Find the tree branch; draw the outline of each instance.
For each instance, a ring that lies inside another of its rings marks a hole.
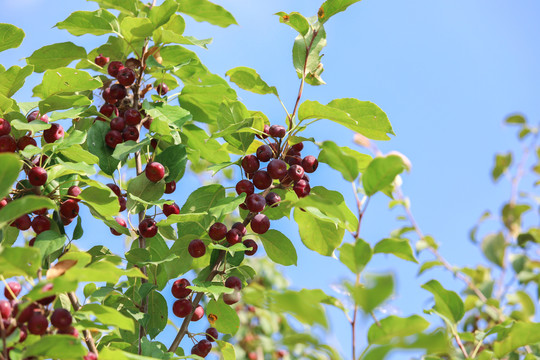
[[[90,331],[86,329],[84,330],[83,331],[84,339],[90,352],[92,352],[97,355],[98,353],[95,343]],[[74,292],[68,292],[67,294],[72,306],[75,311],[78,311],[81,307],[76,296]]]

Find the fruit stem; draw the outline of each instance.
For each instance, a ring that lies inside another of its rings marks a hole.
[[[90,352],[93,352],[94,354],[98,354],[98,352],[93,338],[90,331],[86,329],[84,330],[83,331],[84,339]],[[81,307],[76,296],[74,292],[68,292],[67,294],[72,306],[75,311],[78,311]]]

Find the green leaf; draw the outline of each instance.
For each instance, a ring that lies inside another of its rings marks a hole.
[[[187,157],[193,162],[197,162],[199,156],[211,163],[217,164],[230,161],[230,158],[228,152],[217,140],[209,138],[209,137],[206,131],[192,124],[188,124],[183,127],[181,135],[182,135],[182,142],[186,144],[187,148],[192,150],[191,155],[194,156],[193,152],[197,151],[195,159]]]
[[[509,152],[505,154],[496,154],[495,162],[494,166],[492,170],[492,177],[493,181],[497,181],[508,169],[510,166],[512,162],[512,154],[513,153]]]
[[[52,95],[63,93],[71,93],[94,90],[104,85],[99,78],[94,78],[88,73],[82,70],[67,68],[60,68],[58,69],[45,71],[43,78],[42,83],[33,89],[34,96],[44,99]]]
[[[6,278],[17,276],[24,276],[35,277],[39,268],[41,267],[41,257],[40,250],[36,248],[14,247],[0,247],[0,273]]]
[[[166,122],[180,128],[188,121],[192,119],[191,114],[187,110],[177,106],[174,106],[162,103],[163,102],[151,103],[146,100],[143,104],[143,109],[145,109],[147,113],[155,119],[162,119],[168,121]]]
[[[179,11],[190,16],[195,20],[201,22],[205,21],[221,27],[227,27],[237,23],[233,15],[222,7],[207,0],[178,0],[179,4]]]
[[[54,69],[67,66],[74,60],[86,58],[87,54],[85,49],[76,45],[71,42],[64,42],[45,46],[33,52],[31,56],[26,59],[27,63],[30,65],[34,65],[34,72],[43,72],[48,69]]]
[[[130,181],[128,185],[127,192],[145,201],[151,202],[159,200],[163,196],[165,188],[165,182],[163,179],[156,183],[152,182],[146,177],[145,173],[142,173]]]
[[[207,213],[188,213],[186,214],[173,214],[157,223],[157,226],[167,226],[178,223],[185,222],[199,222],[203,220],[207,215]]]
[[[231,127],[236,129],[236,126],[241,124],[243,128],[248,128],[252,126],[253,120],[244,104],[239,101],[229,101],[225,100],[220,107],[220,112],[217,119],[218,128],[221,130]],[[224,139],[231,145],[238,149],[243,153],[246,153],[254,139],[255,134],[254,133],[234,131],[232,134],[223,136]]]
[[[73,35],[78,36],[87,34],[98,35],[103,35],[109,33],[115,33],[119,31],[119,25],[115,16],[105,9],[99,9],[95,11],[78,11],[74,12],[63,21],[56,24],[55,26],[59,29],[64,29]]]
[[[46,123],[40,120],[35,120],[29,123],[22,121],[18,119],[14,119],[11,123],[12,128],[22,131],[29,131],[33,134],[34,134],[40,131],[45,130],[51,127],[51,123]]]
[[[110,129],[108,122],[96,121],[89,130],[87,140],[88,150],[93,154],[99,158],[99,167],[106,175],[112,175],[117,168],[120,162],[112,156],[114,152],[114,150],[107,146],[105,142],[105,136]]]
[[[58,233],[58,232],[53,230],[49,230],[41,233],[36,236],[34,247],[40,250],[42,258],[45,258],[52,254],[63,247],[67,239],[67,237]]]
[[[143,18],[126,16],[122,19],[120,28],[122,34],[127,42],[130,43],[138,39],[143,39],[152,35],[152,33],[155,27],[149,18]]]
[[[206,313],[208,318],[212,314],[217,317],[217,320],[211,324],[221,333],[234,335],[238,331],[240,324],[240,320],[236,311],[230,306],[226,304],[222,301],[211,300],[206,307]]]
[[[337,221],[331,218],[324,216],[320,211],[318,216],[314,214],[317,211],[306,212],[303,211],[297,206],[294,211],[294,218],[299,228],[300,237],[305,246],[311,250],[315,251],[324,256],[332,256],[333,252],[342,242],[345,231],[344,229],[338,226]]]
[[[351,98],[345,98],[343,99],[336,99],[325,105],[320,104],[319,102],[307,100],[300,105],[298,112],[298,117],[300,120],[311,119],[327,119],[344,126],[371,139],[378,140],[386,140],[390,139],[387,134],[395,135],[387,116],[378,106],[370,102]]]
[[[98,3],[101,8],[113,9],[118,10],[122,13],[124,13],[136,15],[138,11],[138,5],[141,4],[138,0],[87,0],[92,1]]]
[[[72,238],[72,240],[77,240],[83,237],[84,231],[82,225],[81,217],[79,216],[78,215],[76,225],[73,231]]]
[[[340,249],[339,256],[340,261],[348,267],[353,273],[357,274],[361,272],[370,260],[372,256],[373,251],[368,243],[361,239],[357,239],[355,244],[351,244],[347,243],[343,244]]]
[[[279,12],[274,15],[278,15],[280,18],[279,20],[280,22],[288,25],[297,31],[303,36],[307,34],[310,28],[309,21],[301,14],[297,12],[292,12],[288,14],[284,12]]]
[[[364,285],[353,286],[355,285],[345,284],[351,293],[355,303],[359,305],[365,313],[369,313],[385,301],[389,297],[393,294],[394,281],[392,275],[375,275],[367,278],[369,287]]]
[[[119,268],[114,264],[110,262],[102,260],[103,261],[95,262],[84,268],[71,268],[62,276],[69,280],[72,279],[81,282],[106,282],[116,284],[122,276],[142,278],[147,278],[138,268],[132,268],[128,270],[124,270]]]
[[[296,38],[294,43],[292,52],[293,60],[293,64],[296,70],[298,77],[301,78],[305,75],[305,80],[308,84],[315,85],[320,85],[325,83],[320,76],[323,70],[321,62],[322,55],[320,53],[326,45],[326,34],[322,25],[318,25],[317,29],[310,28],[307,34],[304,36],[300,34]]]
[[[44,208],[51,209],[56,209],[56,203],[46,197],[33,195],[27,195],[23,197],[10,202],[0,210],[0,227],[6,223],[10,222],[27,213]]]
[[[22,166],[19,156],[11,153],[0,153],[0,164],[2,164],[2,171],[0,171],[0,199],[4,198],[10,192],[12,188],[14,183],[17,179]]]
[[[95,316],[96,320],[102,324],[117,327],[121,329],[133,332],[135,331],[135,324],[132,318],[127,317],[121,313],[116,309],[106,306],[98,304],[88,304],[81,307],[77,312],[78,313],[86,314],[90,315]]]
[[[58,110],[70,109],[76,107],[85,107],[89,106],[92,102],[87,96],[81,95],[52,95],[43,100],[39,102],[40,113],[46,113]]]
[[[230,81],[231,81],[241,88],[248,91],[259,94],[273,94],[278,96],[277,90],[274,86],[270,87],[260,76],[254,69],[246,67],[237,67],[227,71],[225,75],[230,77]]]
[[[416,314],[406,318],[397,317],[392,315],[379,321],[380,325],[374,324],[369,328],[368,335],[368,342],[371,344],[375,344],[384,345],[390,343],[391,340],[396,337],[405,337],[420,333],[427,329],[429,325],[429,322]]]
[[[509,353],[525,345],[533,345],[540,342],[540,323],[533,323],[515,322],[502,339],[494,342],[493,347],[496,358],[502,358]]]
[[[168,175],[164,178],[165,182],[175,181],[179,181],[184,175],[185,169],[187,162],[187,155],[186,150],[184,145],[179,144],[177,145],[169,146],[155,157],[155,160],[165,166],[168,170]]]
[[[438,281],[434,280],[430,280],[421,287],[430,292],[434,295],[435,303],[433,309],[447,318],[456,325],[461,320],[464,314],[464,304],[459,295],[452,291],[444,289]]]
[[[319,162],[325,163],[342,174],[345,180],[352,182],[358,177],[359,172],[358,163],[356,158],[347,154],[344,150],[331,141],[324,141],[321,146],[322,150],[318,157]]]
[[[228,86],[219,84],[215,85],[210,85],[206,86],[202,85],[185,85],[178,99],[181,107],[188,110],[192,115],[194,120],[197,121],[207,123],[215,123],[220,112],[220,105],[225,100],[236,100],[237,96],[235,91]]]
[[[292,265],[297,265],[297,254],[293,244],[285,235],[280,232],[276,230],[270,229],[266,233],[259,235],[266,252],[269,258],[276,263],[287,266]]]
[[[89,186],[83,190],[79,196],[79,198],[85,202],[87,206],[91,207],[93,209],[102,216],[105,217],[113,216],[118,214],[120,209],[118,198],[111,189],[106,186],[97,187],[93,186]]]
[[[240,204],[241,204],[245,201],[246,195],[242,194],[238,196],[228,196],[215,202],[212,206],[208,211],[209,215],[219,220],[222,216],[226,216],[236,210]]]
[[[17,48],[22,42],[25,36],[25,34],[23,30],[11,24],[0,23],[0,52],[4,51],[11,48]]]
[[[24,358],[36,357],[52,359],[52,358],[63,359],[70,359],[81,358],[86,355],[88,351],[82,344],[80,340],[70,335],[60,335],[49,335],[38,338],[38,340],[27,347],[23,354]]]
[[[326,0],[319,9],[318,14],[318,19],[320,23],[325,23],[329,18],[338,13],[344,11],[351,5],[361,0]]]
[[[154,339],[164,329],[167,324],[168,316],[168,307],[167,302],[163,296],[157,291],[152,291],[148,296],[148,312],[149,318],[148,322],[146,326],[148,333],[151,339]]]
[[[178,3],[174,0],[165,0],[162,4],[158,6],[154,6],[149,13],[149,18],[152,22],[156,29],[161,26],[168,22],[171,17],[175,14],[178,8]]]
[[[13,66],[8,69],[0,74],[0,94],[4,95],[7,97],[12,97],[24,84],[26,79],[29,75],[33,73],[33,66],[29,65],[22,68],[18,66]]]
[[[220,349],[223,359],[224,360],[237,360],[237,359],[234,346],[228,342],[220,340],[216,341]]]
[[[503,266],[506,243],[504,237],[505,236],[501,233],[487,235],[484,239],[481,244],[482,253],[483,252],[487,259],[496,265],[502,268]]]
[[[401,173],[406,169],[406,165],[401,157],[396,155],[389,155],[384,157],[377,157],[371,161],[362,177],[362,181],[364,189],[367,195],[371,196],[392,184],[397,175]]]
[[[387,238],[380,241],[375,245],[374,249],[374,253],[381,253],[392,254],[402,259],[416,263],[418,263],[413,253],[412,249],[408,240],[407,239]]]
[[[505,123],[508,124],[526,124],[527,122],[526,118],[522,115],[520,114],[516,114],[510,116],[505,119]]]
[[[286,312],[292,315],[302,323],[310,325],[319,324],[327,328],[327,319],[325,314],[325,310],[321,303],[325,301],[328,297],[322,290],[318,289],[311,290],[304,289],[300,291],[294,291],[288,290],[280,292],[275,292],[271,293],[270,310],[279,313]]]

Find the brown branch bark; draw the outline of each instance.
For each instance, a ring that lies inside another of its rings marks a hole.
[[[90,331],[86,329],[83,332],[84,339],[90,352],[94,352],[97,356],[98,352],[95,343]],[[78,299],[74,292],[69,292],[67,294],[72,306],[75,311],[78,311],[81,307],[79,303]]]

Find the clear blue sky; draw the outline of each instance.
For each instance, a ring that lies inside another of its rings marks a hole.
[[[540,50],[538,45],[540,2],[533,0],[512,1],[492,0],[465,1],[395,0],[381,1],[365,0],[331,19],[326,27],[328,44],[324,50],[325,86],[306,88],[305,97],[325,103],[335,98],[352,97],[375,102],[387,113],[397,136],[390,141],[378,144],[384,151],[397,150],[408,156],[413,164],[412,174],[404,176],[404,192],[412,198],[413,210],[422,229],[442,243],[441,252],[454,265],[470,265],[486,261],[469,242],[467,232],[486,207],[496,211],[509,193],[507,184],[496,187],[488,180],[494,153],[516,148],[514,132],[501,125],[504,117],[511,112],[523,112],[534,123],[539,122],[540,69]],[[277,87],[287,106],[292,107],[299,84],[290,60],[294,31],[279,22],[274,13],[280,11],[299,11],[306,15],[314,15],[320,3],[312,0],[270,1],[223,0],[217,1],[233,13],[240,25],[224,29],[187,20],[186,34],[201,38],[214,37],[208,51],[196,50],[210,70],[221,75],[235,66],[254,67],[267,82]],[[16,0],[3,2],[0,22],[12,23],[24,29],[27,35],[20,48],[0,53],[0,63],[7,67],[19,63],[36,48],[57,42],[72,41],[90,50],[100,44],[101,39],[89,36],[77,38],[51,27],[74,10],[95,10],[96,3],[81,1]],[[332,258],[325,258],[304,248],[300,241],[294,224],[280,224],[281,229],[293,239],[299,253],[298,267],[283,269],[296,288],[322,288],[335,295],[329,286],[350,277],[347,269]],[[429,306],[429,295],[418,287],[433,277],[453,283],[448,275],[435,272],[416,278],[416,266],[397,259],[378,255],[368,272],[392,270],[397,274],[397,294],[387,310],[406,316]],[[396,225],[394,218],[398,214],[387,210],[387,198],[375,196],[363,221],[362,237],[372,244],[386,236]],[[327,340],[349,358],[350,334],[345,318],[332,310],[331,333]],[[276,123],[284,120],[283,111],[275,99],[238,91],[249,108],[262,110]],[[351,131],[320,121],[310,132],[320,141],[329,139],[354,148]],[[353,206],[350,187],[338,174],[323,165],[311,181],[342,192]],[[196,183],[195,179],[185,178],[174,196],[180,204]],[[96,244],[109,230],[99,228],[86,232],[84,248]],[[34,77],[28,86],[15,96],[19,100],[29,102],[32,88],[40,77]],[[369,322],[360,322],[360,338],[365,332]],[[118,245],[120,239],[108,237],[106,241]]]

